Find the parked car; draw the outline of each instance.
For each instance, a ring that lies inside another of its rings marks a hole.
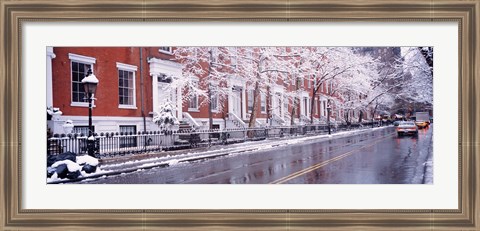
[[[399,126],[399,125],[401,121],[394,121],[393,124],[395,126]]]
[[[400,122],[396,130],[397,130],[397,134],[400,136],[405,135],[412,135],[417,136],[418,134],[418,129],[416,124],[412,121],[403,121],[401,122]]]
[[[415,124],[420,128],[424,128],[428,126],[429,126],[430,122],[430,116],[428,112],[416,112],[415,115],[416,119],[415,120]]]
[[[429,126],[429,122],[425,121],[416,121],[415,123],[418,127],[419,128],[425,128]]]

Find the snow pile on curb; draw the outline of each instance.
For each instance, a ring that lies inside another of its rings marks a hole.
[[[47,183],[50,183],[67,179],[71,180],[76,179],[80,177],[87,177],[92,174],[100,172],[100,168],[97,167],[99,163],[98,159],[87,155],[79,156],[72,152],[66,152],[61,154],[53,156],[49,156],[47,160]]]

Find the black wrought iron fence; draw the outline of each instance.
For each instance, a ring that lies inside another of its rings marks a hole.
[[[181,149],[243,142],[248,141],[256,141],[271,138],[281,138],[293,136],[315,135],[328,133],[328,125],[313,124],[315,125],[283,126],[272,126],[268,127],[227,129],[167,131],[132,132],[100,133],[94,133],[95,141],[95,155],[100,158],[106,157],[121,156],[132,154],[154,152],[165,150]],[[69,151],[80,154],[87,154],[87,137],[83,134],[56,134],[47,139],[47,155],[54,155]],[[381,126],[382,124],[375,122],[369,122],[365,123],[347,124],[346,123],[330,125],[331,132],[345,131],[370,127]]]

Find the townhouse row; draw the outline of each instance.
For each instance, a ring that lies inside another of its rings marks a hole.
[[[81,81],[90,68],[99,80],[93,107],[93,132],[135,132],[160,130],[159,126],[153,122],[153,116],[160,106],[168,101],[174,105],[174,115],[180,122],[179,127],[206,129],[211,128],[222,129],[248,126],[248,122],[253,106],[253,86],[235,72],[225,75],[223,86],[228,89],[228,95],[224,97],[217,96],[217,91],[211,91],[211,103],[206,104],[203,96],[190,93],[183,87],[172,87],[172,76],[180,77],[185,74],[183,62],[174,56],[173,47],[47,47],[47,64],[47,125],[50,133],[65,133],[65,123],[73,123],[73,132],[88,134],[88,106]],[[260,110],[256,113],[257,122],[256,126],[281,125],[290,125],[290,113],[294,104],[286,96],[286,92],[293,91],[293,84],[279,82],[271,89],[262,92],[257,100]],[[302,80],[298,95],[297,112],[293,120],[298,124],[309,123],[312,111],[315,124],[324,121],[328,114],[326,93],[331,90],[332,85],[321,88],[312,105],[312,81]],[[206,74],[198,74],[193,82],[199,88],[205,88]],[[332,108],[330,120],[341,119],[342,111]],[[187,101],[185,94],[190,94]],[[209,69],[206,65],[202,64],[204,68]],[[210,114],[212,118],[210,126]]]

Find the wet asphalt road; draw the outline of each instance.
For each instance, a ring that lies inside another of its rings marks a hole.
[[[425,129],[419,130],[419,137],[398,137],[394,127],[379,129],[361,134],[333,139],[321,139],[264,151],[259,151],[226,156],[212,159],[174,165],[168,167],[156,168],[125,174],[92,180],[82,183],[95,184],[219,184],[266,184],[270,183],[279,184],[423,184],[424,164],[430,154],[432,156],[432,140],[433,126]]]

